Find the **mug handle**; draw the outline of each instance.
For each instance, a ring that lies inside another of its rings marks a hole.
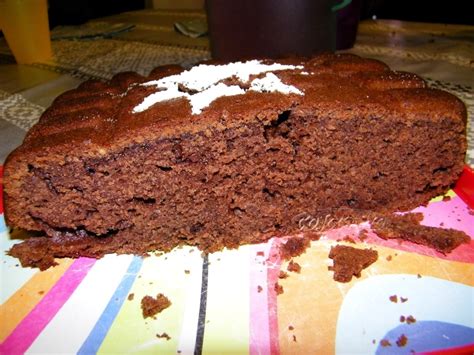
[[[353,0],[344,0],[340,3],[332,6],[331,10],[334,12],[338,11],[344,8],[349,5],[352,1]]]

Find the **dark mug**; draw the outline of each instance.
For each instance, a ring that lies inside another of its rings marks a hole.
[[[206,7],[211,45],[212,58],[220,60],[236,60],[250,58],[278,58],[292,56],[308,56],[321,52],[334,51],[336,47],[336,17],[334,7],[341,6],[332,0],[240,0],[233,1],[223,0],[206,0]],[[342,4],[350,3],[350,0],[344,0]]]

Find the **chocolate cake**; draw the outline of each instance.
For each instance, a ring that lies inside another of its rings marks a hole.
[[[27,135],[22,145],[8,157],[4,170],[6,220],[9,226],[43,233],[14,246],[10,253],[20,259],[23,265],[46,267],[54,263],[54,257],[100,257],[107,253],[143,253],[153,250],[166,251],[183,244],[196,245],[204,252],[264,241],[273,236],[288,235],[299,230],[297,217],[304,213],[314,216],[341,208],[356,210],[390,211],[411,209],[446,191],[458,177],[462,169],[465,150],[466,109],[463,103],[449,93],[429,88],[418,75],[392,71],[385,63],[348,54],[327,54],[308,59],[260,60],[225,64],[207,63],[185,70],[177,66],[159,67],[145,77],[132,73],[121,73],[108,82],[89,81],[59,96]]]

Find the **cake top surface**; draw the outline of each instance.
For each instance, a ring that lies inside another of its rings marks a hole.
[[[230,63],[204,63],[187,70],[174,65],[158,67],[146,77],[130,72],[118,74],[108,82],[88,81],[56,98],[51,107],[46,110],[38,123],[28,133],[23,143],[12,155],[23,153],[45,156],[54,152],[64,152],[66,145],[68,152],[81,151],[82,155],[97,156],[132,143],[139,144],[151,139],[201,131],[220,125],[229,126],[248,120],[258,119],[267,122],[283,111],[296,110],[301,114],[334,115],[341,119],[352,116],[356,112],[361,115],[374,115],[380,117],[400,116],[408,121],[421,118],[433,120],[466,118],[464,105],[455,97],[445,92],[427,88],[424,81],[414,74],[393,71],[382,62],[349,54],[323,54],[309,59],[295,58],[276,60],[258,60]]]
[[[203,108],[207,107],[211,102],[220,97],[228,96],[243,95],[249,90],[260,92],[279,92],[285,94],[293,93],[303,95],[303,93],[294,86],[283,84],[279,78],[271,72],[276,71],[302,69],[303,65],[285,65],[277,63],[266,64],[258,60],[221,64],[202,64],[177,74],[164,77],[158,80],[149,81],[141,84],[147,86],[154,86],[159,90],[145,97],[142,103],[133,108],[132,113],[142,112],[157,103],[183,97],[188,99],[192,109],[192,114],[200,114]],[[258,75],[266,72],[265,78],[256,78],[252,80],[248,88],[241,87],[249,82],[251,75]],[[233,79],[239,81],[241,85],[227,85],[223,81]]]

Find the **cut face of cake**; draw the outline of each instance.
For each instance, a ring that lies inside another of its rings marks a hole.
[[[271,237],[299,232],[298,217],[305,213],[317,216],[341,209],[351,210],[390,211],[411,209],[446,191],[457,179],[462,169],[465,151],[466,110],[464,104],[451,94],[426,87],[425,82],[414,74],[395,72],[381,62],[350,55],[327,54],[308,59],[263,60],[223,64],[203,64],[187,70],[174,66],[156,68],[147,78],[133,73],[119,74],[109,82],[88,81],[58,97],[28,134],[23,144],[8,157],[4,171],[6,220],[9,226],[44,233],[15,246],[11,252],[26,265],[48,267],[56,257],[100,257],[107,253],[143,253],[154,250],[167,251],[181,244],[195,245],[205,252],[265,241]]]

